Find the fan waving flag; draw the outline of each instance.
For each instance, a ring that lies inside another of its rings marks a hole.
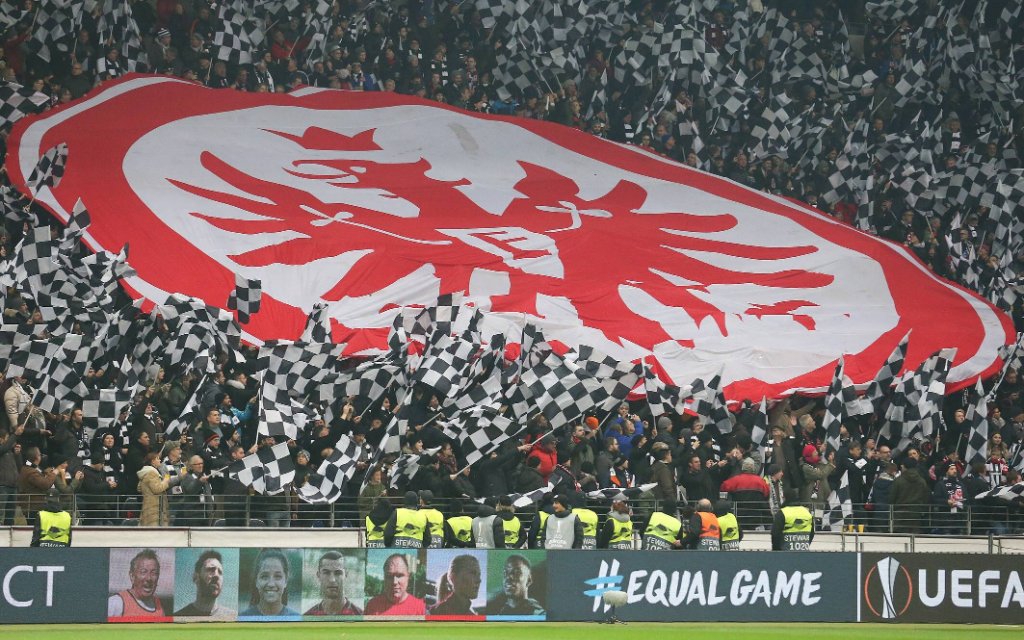
[[[226,472],[229,476],[237,478],[241,483],[252,488],[260,494],[275,495],[284,491],[285,486],[294,480],[296,469],[287,443],[280,443],[271,447],[264,448],[231,464],[227,467]]]
[[[261,309],[246,326],[246,333],[259,341],[293,339],[305,327],[306,311],[327,302],[333,338],[350,354],[375,355],[387,350],[389,329],[399,309],[436,306],[430,334],[441,336],[462,330],[449,312],[464,302],[481,310],[480,331],[516,337],[529,322],[549,341],[576,350],[588,345],[623,363],[654,357],[667,382],[680,386],[721,373],[721,390],[726,401],[782,397],[800,390],[823,392],[838,356],[845,355],[846,373],[856,386],[868,385],[901,336],[915,330],[905,363],[911,369],[940,348],[958,349],[948,377],[953,390],[998,371],[997,348],[1013,340],[1011,321],[990,303],[935,276],[905,247],[860,232],[810,208],[554,123],[476,114],[393,92],[342,92],[310,87],[287,94],[216,91],[174,77],[130,75],[105,82],[72,108],[23,117],[11,127],[6,167],[13,184],[64,222],[80,197],[93,219],[82,240],[91,248],[117,252],[128,242],[136,274],[124,280],[133,295],[159,301],[172,292],[193,296],[216,306],[228,298],[237,272],[262,283]],[[67,145],[65,176],[47,190],[24,186],[40,159],[56,145]]]

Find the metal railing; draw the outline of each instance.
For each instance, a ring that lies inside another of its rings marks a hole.
[[[72,511],[76,524],[88,526],[139,526],[142,521],[151,526],[214,527],[271,527],[362,528],[365,523],[365,510],[371,506],[365,499],[361,506],[357,497],[343,497],[333,504],[317,505],[304,503],[293,496],[214,496],[212,501],[202,501],[199,496],[174,495],[161,497],[148,511],[149,518],[143,518],[143,499],[138,495],[92,496],[79,494],[65,497],[64,507]],[[852,515],[844,519],[844,530],[856,533],[966,535],[1016,535],[1024,533],[1024,513],[1018,508],[1008,505],[969,505],[955,512],[944,506],[932,505],[873,506],[855,505]],[[764,503],[734,502],[734,511],[743,531],[768,531],[771,527],[773,514]],[[647,514],[658,506],[654,499],[640,499],[631,501],[635,525],[639,526]],[[475,503],[469,500],[464,501],[461,514],[450,511],[448,501],[438,500],[437,507],[448,515],[475,515]],[[525,528],[531,525],[534,515],[533,510],[522,510],[517,513]],[[589,501],[586,506],[602,514],[607,511],[607,501]],[[402,498],[392,497],[397,507]]]

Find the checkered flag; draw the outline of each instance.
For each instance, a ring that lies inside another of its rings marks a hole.
[[[553,491],[555,485],[550,482],[545,486],[526,493],[505,494],[511,501],[512,506],[517,509],[522,509],[530,507],[539,502]],[[481,503],[485,502],[487,497],[475,498],[476,502]]]
[[[523,372],[510,400],[516,416],[523,419],[528,415],[530,408],[535,408],[545,415],[553,430],[579,420],[588,410],[601,406],[608,406],[622,401],[639,380],[641,374],[639,365],[619,365],[608,378],[598,379],[588,374],[580,367],[553,353],[548,353],[547,357],[539,364]]]
[[[984,392],[981,379],[979,379],[976,386],[977,401],[967,408],[966,419],[970,426],[965,459],[967,466],[965,474],[975,462],[986,462],[988,458],[989,423],[987,416],[987,398]]]
[[[480,17],[482,26],[486,29],[493,29],[497,23],[499,19],[505,16],[511,16],[515,3],[502,0],[475,0],[474,5]]]
[[[52,340],[32,340],[17,347],[11,355],[6,374],[9,379],[22,376],[32,379],[45,373],[49,368],[52,362],[61,352],[60,344]]]
[[[281,341],[269,341],[260,347],[257,359],[259,368],[264,369],[273,376],[280,388],[289,390],[292,395],[304,396],[313,391],[316,386],[328,379],[331,373],[335,372],[342,356],[346,344],[320,343],[308,343]]]
[[[292,397],[286,389],[278,386],[274,376],[268,374],[263,381],[258,402],[259,414],[257,433],[261,436],[283,437],[289,440],[296,440],[304,430],[311,412],[304,404]]]
[[[41,409],[49,413],[57,414],[71,409],[82,402],[88,391],[79,374],[69,364],[67,356],[62,350],[49,364],[48,369],[38,377],[38,385],[32,402]]]
[[[491,336],[489,346],[481,352],[479,356],[472,362],[467,377],[472,380],[478,380],[489,376],[504,365],[504,357],[506,342],[506,337],[502,334],[495,334]]]
[[[172,368],[180,367],[187,368],[195,368],[206,372],[213,363],[212,354],[216,347],[214,335],[204,326],[193,323],[182,323],[174,340],[167,347],[168,366]]]
[[[101,0],[100,10],[96,24],[96,30],[99,42],[115,42],[113,46],[119,50],[124,64],[128,71],[143,71],[148,62],[147,56],[142,47],[140,29],[133,15],[131,5],[128,0]],[[97,62],[97,74],[108,72],[113,76],[122,74],[124,70],[104,68],[107,59],[101,56]]]
[[[770,443],[770,431],[768,422],[767,401],[765,396],[763,396],[757,412],[754,416],[754,419],[751,431],[751,439],[753,444],[761,454],[762,467],[766,467],[769,455]],[[762,476],[764,473],[764,469],[762,469]]]
[[[1011,369],[1020,372],[1024,366],[1024,331],[1017,334],[1016,342],[1012,345],[1005,345],[999,349],[999,356],[1004,362],[996,382],[993,386],[988,395],[990,401],[994,401],[997,393],[1007,373]]]
[[[7,371],[8,379],[13,375],[7,370],[12,353],[34,339],[39,338],[46,329],[45,325],[11,322],[1,322],[0,327],[0,371]]]
[[[550,350],[550,346],[546,340],[540,328],[530,323],[525,323],[519,345],[520,349],[519,355],[503,373],[503,379],[506,384],[516,381],[523,371],[533,367],[545,359]]]
[[[849,487],[849,471],[844,471],[840,479],[839,487],[831,491],[827,499],[825,508],[822,514],[821,525],[821,530],[838,532],[844,529],[846,518],[852,518],[853,510]]]
[[[588,498],[596,499],[611,500],[618,496],[619,494],[623,494],[627,499],[637,499],[657,486],[657,483],[647,483],[640,486],[625,488],[612,487],[591,491],[586,494]]]
[[[845,404],[843,398],[844,361],[841,356],[835,368],[833,379],[828,389],[825,400],[825,413],[822,425],[826,433],[826,443],[825,456],[830,452],[837,452],[840,447],[840,431],[844,417]]]
[[[315,303],[307,318],[306,324],[299,342],[316,343],[327,343],[331,342],[331,327],[328,307],[326,303],[321,302]]]
[[[68,154],[68,144],[60,143],[44,153],[30,174],[26,182],[26,186],[31,188],[33,192],[37,193],[43,187],[57,188],[63,176]]]
[[[685,400],[691,396],[675,385],[663,382],[657,375],[653,367],[644,363],[644,385],[648,404],[653,417],[656,418],[670,411],[678,415],[682,415],[685,409]]]
[[[188,432],[191,426],[200,419],[200,394],[206,385],[208,376],[204,376],[196,386],[183,408],[178,417],[168,422],[165,428],[165,439],[172,440],[176,440],[180,439],[181,435]]]
[[[974,497],[975,502],[987,499],[998,499],[1012,503],[1024,500],[1024,482],[1019,482],[1012,485],[999,486],[982,493]]]
[[[721,374],[717,374],[707,383],[700,379],[696,380],[692,386],[691,393],[693,401],[690,406],[690,410],[695,413],[702,424],[706,427],[712,427],[717,430],[718,435],[726,434],[732,432],[732,423],[729,411],[725,404],[724,397],[721,388]]]
[[[287,443],[280,443],[271,447],[260,449],[254,454],[245,457],[230,464],[226,470],[227,475],[236,479],[244,485],[252,488],[258,493],[266,495],[276,495],[284,491],[287,485],[294,481],[296,468]]]
[[[396,459],[391,471],[389,486],[394,489],[398,489],[402,485],[406,484],[413,479],[419,470],[419,463],[422,457],[428,455],[434,455],[441,450],[439,446],[431,449],[425,450],[421,453],[413,453],[403,454]]]
[[[463,295],[460,291],[440,296],[434,305],[426,309],[430,330],[428,334],[430,342],[435,342],[444,337],[451,337],[454,331],[454,325],[462,307]]]
[[[442,401],[441,412],[447,419],[451,419],[461,412],[468,412],[475,408],[482,407],[488,407],[496,411],[506,402],[503,385],[498,375],[493,375],[465,389],[458,395],[445,397]]]
[[[299,498],[308,503],[315,504],[330,504],[336,502],[341,495],[345,484],[351,479],[355,472],[360,453],[360,446],[346,435],[342,435],[335,445],[332,452],[328,458],[322,461],[315,474],[310,474],[305,484],[296,490]]]
[[[0,131],[6,131],[16,122],[25,116],[37,113],[48,103],[49,99],[45,94],[29,89],[15,83],[3,81],[0,85]]]
[[[428,386],[443,397],[451,396],[460,389],[468,372],[471,358],[477,350],[477,345],[458,338],[453,338],[447,335],[441,335],[432,345],[412,377],[412,382]]]
[[[317,388],[316,398],[332,407],[337,403],[350,396],[359,396],[367,399],[367,403],[371,405],[375,403],[393,386],[400,371],[400,366],[385,362],[367,361],[350,370],[330,376]]]
[[[883,402],[890,395],[892,383],[901,372],[905,361],[911,331],[908,331],[895,348],[869,385],[864,396],[870,401],[875,411],[881,411]]]
[[[478,407],[468,412],[460,413],[451,424],[444,429],[444,434],[458,442],[467,466],[473,465],[500,447],[503,443],[526,429],[525,421],[516,422],[487,407]]]
[[[83,423],[97,429],[104,429],[111,425],[120,414],[122,409],[130,404],[135,394],[135,390],[123,391],[115,389],[91,389],[82,401]]]
[[[235,279],[236,283],[234,289],[229,295],[227,302],[228,309],[236,310],[238,314],[239,323],[247,324],[251,316],[259,311],[262,297],[261,280],[249,279],[237,273]]]

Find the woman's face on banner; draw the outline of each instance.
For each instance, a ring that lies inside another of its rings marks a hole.
[[[284,594],[287,587],[287,574],[281,561],[276,558],[266,558],[261,563],[256,578],[256,588],[261,602],[267,604],[276,604],[283,601]]]

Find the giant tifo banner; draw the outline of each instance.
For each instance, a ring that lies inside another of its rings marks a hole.
[[[794,390],[824,390],[841,355],[853,383],[868,383],[904,335],[914,329],[906,364],[910,370],[941,348],[957,348],[949,388],[958,388],[998,368],[997,348],[1013,339],[1011,322],[988,302],[935,276],[903,247],[854,230],[811,209],[563,126],[529,120],[480,115],[398,94],[305,89],[287,95],[213,90],[173,78],[136,75],[105,84],[82,100],[17,123],[9,141],[7,168],[11,181],[65,221],[80,198],[92,217],[84,239],[93,247],[118,252],[127,243],[136,276],[127,283],[136,295],[161,303],[168,293],[185,293],[222,307],[239,275],[262,282],[262,309],[245,328],[251,339],[295,339],[314,303],[328,303],[334,341],[347,343],[347,355],[380,352],[398,307],[431,304],[441,294],[460,292],[486,314],[483,330],[517,339],[526,320],[539,326],[548,338],[573,347],[584,343],[623,361],[654,355],[660,374],[681,385],[721,374],[727,398],[778,397]],[[60,143],[68,146],[65,175],[57,187],[33,191],[23,185],[41,157]]]
[[[331,548],[90,548],[82,549],[0,549],[0,619],[5,623],[387,620],[460,621],[596,621],[613,614],[626,621],[863,622],[1024,623],[1024,566],[1017,556],[755,552],[634,552],[454,549],[418,550]],[[610,591],[624,591],[628,603],[611,611],[601,596]]]

